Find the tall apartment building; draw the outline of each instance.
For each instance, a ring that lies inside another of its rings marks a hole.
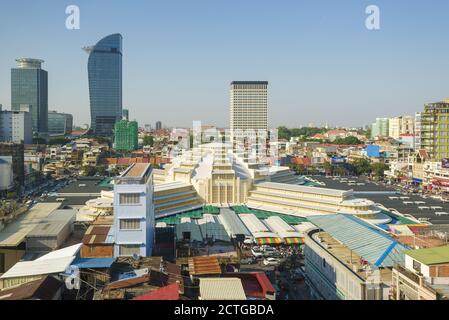
[[[416,114],[415,112],[414,133],[415,131],[415,147],[414,145],[415,150],[417,150],[421,149],[421,112],[417,112]]]
[[[88,65],[89,93],[90,98],[91,120],[91,129],[95,135],[108,136],[112,135],[115,123],[122,119],[122,36],[119,34],[112,34],[102,39],[94,46],[82,48],[89,54]]]
[[[136,163],[128,168],[124,173],[115,179],[114,190],[114,232],[115,238],[114,253],[114,257],[125,256],[151,256],[153,248],[154,238],[155,219],[154,214],[154,199],[153,172],[150,164]]]
[[[0,106],[0,141],[7,142],[21,143],[28,144],[32,144],[33,135],[32,130],[32,121],[30,112],[12,111],[2,111]]]
[[[12,111],[22,111],[27,108],[31,114],[33,132],[37,132],[40,134],[46,134],[48,130],[48,73],[42,67],[43,60],[26,58],[16,59],[17,67],[11,70],[11,103]]]
[[[414,134],[414,126],[415,118],[412,116],[402,116],[398,117],[390,118],[388,123],[389,127],[388,134],[391,137],[395,139],[399,139],[401,135],[408,134]]]
[[[424,112],[421,113],[421,133],[420,131],[421,148],[426,150],[430,158],[436,162],[449,157],[449,99],[444,101],[440,102],[426,104],[424,107]]]
[[[267,95],[268,81],[233,81],[230,85],[230,126],[231,134],[236,132],[238,130],[268,130],[268,125],[267,114],[268,108]]]
[[[387,118],[376,118],[376,122],[372,124],[371,129],[371,138],[380,137],[388,137],[389,135],[389,119]]]
[[[131,151],[138,149],[138,125],[136,121],[120,120],[115,125],[115,146],[114,146],[116,150]]]
[[[48,133],[51,135],[62,135],[71,134],[73,129],[73,116],[70,114],[65,113],[61,113],[54,111],[50,111],[48,114]]]

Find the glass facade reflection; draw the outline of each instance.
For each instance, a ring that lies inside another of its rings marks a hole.
[[[95,46],[84,49],[89,53],[88,67],[89,87],[91,118],[91,128],[94,134],[98,135],[107,136],[112,135],[115,123],[121,119],[122,115],[122,36],[119,34],[112,34],[100,40]]]
[[[47,71],[41,69],[41,64],[45,61],[36,59],[21,58],[16,60],[17,64],[17,67],[11,69],[11,106],[13,111],[29,111],[31,115],[33,132],[47,133],[48,123],[48,76]]]

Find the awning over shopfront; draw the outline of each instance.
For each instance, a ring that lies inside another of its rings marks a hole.
[[[283,239],[279,238],[267,237],[263,237],[261,238],[257,238],[256,241],[258,245],[279,245],[283,243],[284,242]]]
[[[291,237],[293,238],[285,238],[284,240],[286,244],[291,245],[299,244],[303,244],[304,242],[301,238],[295,237]]]

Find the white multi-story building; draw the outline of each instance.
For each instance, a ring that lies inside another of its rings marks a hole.
[[[33,136],[32,133],[32,121],[31,116],[29,112],[19,111],[2,111],[0,107],[0,141],[6,141],[10,142],[19,143],[31,144]]]
[[[230,86],[230,125],[231,135],[235,132],[239,131],[258,130],[268,130],[267,113],[267,92],[268,82],[264,81],[233,81]]]
[[[390,118],[388,124],[389,122],[389,136],[395,139],[399,139],[401,135],[406,134],[414,134],[414,132],[415,124],[414,126],[415,118],[412,116],[402,116],[398,117]]]
[[[421,112],[417,112],[415,115],[414,129],[415,133],[415,147],[414,145],[415,150],[417,150],[421,149]]]
[[[128,168],[122,175],[115,179],[114,190],[114,236],[115,234],[114,256],[151,256],[153,247],[155,222],[154,214],[153,187],[153,172],[150,164],[136,163]]]

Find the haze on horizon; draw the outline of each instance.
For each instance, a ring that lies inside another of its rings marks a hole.
[[[0,65],[0,104],[10,109],[10,69],[15,66],[15,59],[21,57],[45,59],[43,67],[49,74],[49,109],[73,114],[75,125],[90,123],[89,96],[87,80],[87,54],[80,48],[95,43],[108,34],[119,33],[123,34],[123,108],[130,109],[130,119],[138,121],[140,126],[161,120],[163,125],[191,127],[194,120],[223,127],[229,126],[229,83],[234,80],[269,80],[269,126],[285,125],[291,127],[312,123],[319,125],[361,126],[373,122],[375,118],[411,114],[421,110],[424,103],[439,101],[449,96],[448,72],[448,23],[449,1],[434,0],[430,6],[427,1],[385,0],[357,1],[313,0],[249,1],[168,0],[163,2],[138,0],[127,6],[118,1],[98,1],[76,0],[71,2],[44,0],[37,2],[18,0],[3,0],[0,12],[0,38],[2,42]],[[381,9],[381,29],[373,32],[365,28],[365,8],[372,3]],[[67,30],[65,8],[71,4],[78,5],[81,11],[81,30]]]

